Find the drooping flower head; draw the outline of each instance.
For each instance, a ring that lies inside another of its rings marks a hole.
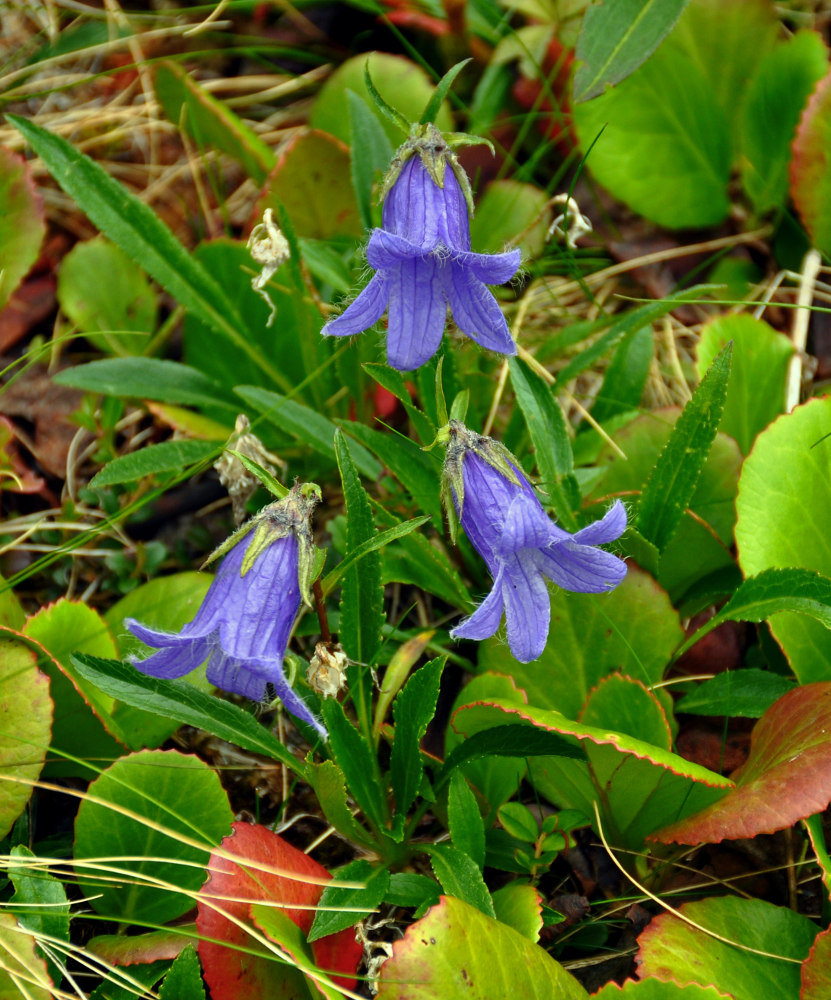
[[[476,434],[457,421],[451,421],[447,430],[448,442],[443,479],[466,535],[486,563],[494,580],[492,590],[471,616],[451,631],[451,638],[486,639],[498,630],[504,610],[510,651],[522,663],[539,658],[546,644],[550,620],[550,601],[546,578],[568,591],[595,593],[611,590],[621,582],[627,572],[623,560],[595,546],[616,540],[626,528],[626,510],[618,500],[601,520],[571,535],[552,522],[517,462],[503,446],[492,438]]]
[[[323,327],[323,335],[343,336],[360,333],[376,323],[388,308],[387,363],[400,370],[411,370],[425,363],[438,350],[444,330],[449,306],[458,329],[486,348],[509,356],[517,353],[503,314],[487,284],[501,284],[511,279],[520,265],[520,250],[497,254],[471,253],[469,218],[473,204],[468,180],[451,147],[455,136],[444,137],[432,124],[416,127],[414,135],[398,150],[384,185],[383,228],[373,230],[367,249],[367,260],[377,273],[344,313]]]
[[[317,498],[317,487],[294,487],[284,499],[265,508],[217,550],[224,557],[196,617],[177,634],[161,632],[128,618],[124,623],[139,640],[159,650],[145,659],[133,661],[138,670],[153,677],[179,678],[208,660],[207,679],[218,688],[262,701],[270,684],[285,708],[325,737],[327,732],[290,685],[283,670],[283,658],[302,599],[308,603],[314,557],[309,518]]]

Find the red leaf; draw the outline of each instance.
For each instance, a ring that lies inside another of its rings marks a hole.
[[[819,933],[809,954],[802,967],[801,974],[802,982],[800,996],[801,1000],[822,1000],[831,996],[831,928]]]
[[[717,843],[724,839],[749,838],[787,828],[799,821],[825,809],[831,800],[831,682],[818,682],[794,689],[775,702],[754,727],[749,757],[745,765],[732,775],[737,785],[721,799],[703,810],[656,832],[651,838],[665,843],[676,842],[686,844]]]
[[[237,856],[245,866],[213,853],[208,866],[209,878],[199,893],[197,924],[200,937],[214,940],[200,940],[199,953],[213,1000],[239,1000],[246,997],[267,997],[271,1000],[289,1000],[308,995],[301,972],[271,958],[248,954],[240,949],[258,950],[258,944],[246,931],[223,914],[228,914],[251,928],[250,901],[277,901],[296,905],[285,908],[286,915],[307,935],[314,917],[314,908],[323,892],[323,882],[331,877],[324,867],[264,827],[238,822],[233,824],[233,834],[220,844],[223,853]],[[324,971],[343,974],[332,978],[340,985],[352,989],[362,950],[351,928],[315,941],[311,946],[317,965]],[[292,873],[300,878],[276,874],[275,869]],[[234,902],[215,897],[231,897]]]

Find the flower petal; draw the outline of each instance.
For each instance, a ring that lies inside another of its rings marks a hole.
[[[405,161],[397,178],[385,199],[383,209],[383,223],[384,229],[403,237],[428,252],[436,247],[439,241],[439,226],[445,212],[445,193],[433,182],[417,154]]]
[[[618,585],[626,575],[627,569],[625,562],[612,554],[588,545],[584,545],[570,541],[565,541],[554,544],[540,553],[540,568],[552,581],[562,588],[581,593],[601,593],[612,589]]]
[[[537,659],[542,653],[546,645],[550,620],[550,596],[543,576],[537,564],[538,554],[535,550],[525,550],[521,554],[512,556],[505,564],[504,581],[502,588],[505,604],[508,643],[512,653],[517,660],[524,663]]]
[[[517,492],[510,504],[503,525],[502,533],[496,547],[497,553],[501,556],[505,557],[524,548],[542,548],[552,541],[552,523],[536,496],[529,488],[528,492]]]
[[[142,626],[129,618],[126,623],[135,636],[147,644],[159,648],[159,651],[144,659],[132,656],[130,661],[140,672],[150,676],[168,679],[173,679],[183,676],[199,667],[208,657],[214,644],[209,637],[191,638],[157,632]]]
[[[485,348],[507,355],[516,355],[517,348],[510,335],[506,320],[493,295],[485,284],[465,269],[464,265],[452,259],[442,268],[444,288],[455,321],[460,330]]]
[[[402,261],[395,271],[389,272],[389,311],[387,349],[387,358],[390,366],[400,370],[408,371],[419,367],[432,357],[439,347],[446,322],[447,305],[441,290],[440,263],[431,257]]]
[[[593,545],[608,543],[617,539],[623,534],[627,523],[627,514],[625,505],[618,499],[601,520],[597,521],[575,533],[570,540],[579,543]]]
[[[225,618],[219,626],[220,647],[232,659],[241,661],[258,660],[281,663],[301,601],[298,579],[298,544],[294,533],[272,542],[257,558],[244,577],[237,580],[237,587],[227,605]]]
[[[315,730],[324,740],[328,739],[328,734],[324,726],[314,715],[302,699],[293,690],[286,679],[281,669],[278,674],[268,679],[275,689],[275,693],[285,707],[291,714],[305,722]]]
[[[403,237],[381,229],[374,229],[367,247],[367,259],[370,265],[377,270],[388,270],[396,268],[402,261],[429,256],[425,250]]]
[[[206,673],[208,681],[216,687],[257,701],[262,701],[266,691],[266,685],[270,678],[270,671],[262,668],[259,663],[240,659],[228,655],[217,647],[209,662]]]
[[[511,279],[519,268],[521,261],[521,251],[517,249],[499,254],[487,254],[468,252],[461,252],[453,254],[453,259],[469,273],[479,280],[490,285],[498,285],[503,284]]]
[[[450,631],[450,637],[455,639],[462,638],[480,640],[488,638],[496,632],[501,622],[504,606],[502,590],[503,572],[500,570],[491,590],[473,614]]]
[[[359,295],[340,316],[330,321],[322,328],[321,333],[327,336],[346,336],[361,333],[370,327],[380,319],[386,309],[389,297],[389,284],[386,274],[376,273]]]

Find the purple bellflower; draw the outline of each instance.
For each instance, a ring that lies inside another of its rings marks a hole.
[[[295,487],[284,499],[268,506],[231,537],[215,554],[225,555],[196,617],[177,634],[158,631],[129,618],[124,623],[139,640],[159,650],[145,659],[132,661],[138,670],[151,676],[172,679],[189,673],[207,659],[207,679],[218,688],[262,701],[270,683],[285,708],[325,737],[327,732],[290,685],[283,670],[283,658],[302,599],[309,603],[308,593],[314,553],[308,518],[317,499],[314,487]]]
[[[471,253],[469,218],[472,206],[469,183],[448,142],[433,125],[427,125],[399,149],[385,184],[386,196],[383,207],[383,228],[373,230],[367,249],[367,260],[377,273],[343,313],[323,327],[323,335],[344,336],[360,333],[375,324],[388,308],[387,358],[390,366],[400,370],[413,370],[428,361],[438,350],[445,327],[448,304],[459,329],[485,348],[511,356],[517,351],[500,308],[487,284],[501,284],[511,279],[520,265],[520,250],[496,254]]]
[[[498,441],[474,433],[457,421],[450,421],[444,478],[465,533],[486,563],[494,581],[490,592],[473,614],[450,632],[451,637],[481,640],[491,636],[498,630],[504,610],[507,624],[507,638],[512,653],[521,663],[538,659],[546,644],[550,620],[550,598],[545,577],[566,590],[585,593],[599,593],[614,589],[626,575],[626,564],[619,558],[595,547],[615,540],[625,531],[627,516],[623,504],[618,500],[602,519],[571,535],[551,521],[515,459]]]

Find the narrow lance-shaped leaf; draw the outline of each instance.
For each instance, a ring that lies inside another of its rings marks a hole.
[[[646,539],[661,551],[673,536],[689,504],[718,428],[725,402],[730,371],[732,344],[728,344],[718,355],[681,415],[645,486],[639,507],[637,528]]]
[[[184,680],[164,680],[143,674],[131,665],[115,660],[107,660],[84,654],[76,654],[71,657],[73,665],[81,676],[109,695],[124,703],[176,721],[203,729],[244,749],[267,756],[279,761],[300,777],[306,777],[305,765],[294,757],[279,741],[250,714],[238,706],[200,691]]]
[[[391,777],[397,808],[400,813],[405,813],[414,801],[421,783],[423,768],[420,752],[420,742],[435,711],[438,698],[440,679],[447,657],[439,657],[424,665],[413,674],[394,702],[393,711],[396,729],[391,758]]]
[[[721,611],[707,622],[681,645],[675,654],[675,660],[700,639],[727,620],[760,622],[779,612],[788,611],[809,615],[831,630],[831,580],[819,573],[801,568],[772,568],[744,581]]]
[[[344,774],[349,791],[371,824],[379,831],[383,829],[388,812],[385,796],[379,781],[378,768],[368,741],[362,736],[347,718],[341,705],[334,699],[325,699],[322,704],[322,713],[329,735],[332,754]]]
[[[281,385],[282,379],[266,359],[253,349],[244,335],[245,323],[224,292],[221,285],[208,274],[148,206],[116,181],[97,164],[61,137],[20,116],[8,115],[8,119],[23,135],[60,185],[77,203],[96,226],[183,305],[250,356]]]

